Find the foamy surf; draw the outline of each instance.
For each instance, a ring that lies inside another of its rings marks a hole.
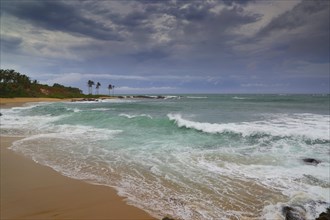
[[[306,220],[315,218],[330,205],[329,156],[329,119],[326,97],[294,96],[270,96],[250,96],[243,102],[239,102],[230,96],[212,96],[200,99],[190,99],[130,100],[90,103],[57,103],[14,109],[2,110],[0,134],[11,135],[22,135],[23,139],[14,143],[12,149],[23,154],[39,163],[50,167],[64,175],[92,183],[115,187],[130,203],[147,211],[155,217],[171,216],[176,219],[283,219],[283,207],[302,207]],[[316,164],[305,164],[304,158],[315,158]],[[273,105],[270,100],[276,100]]]
[[[270,119],[266,121],[245,122],[237,123],[229,123],[223,124],[203,122],[199,122],[188,120],[183,118],[181,114],[167,114],[168,118],[176,123],[180,127],[189,128],[208,133],[218,133],[231,132],[240,134],[243,136],[249,136],[261,134],[276,136],[286,137],[291,136],[295,136],[307,138],[314,140],[318,140],[330,141],[330,132],[329,128],[330,118],[325,115],[301,114],[295,114],[291,116],[287,115],[275,115]]]

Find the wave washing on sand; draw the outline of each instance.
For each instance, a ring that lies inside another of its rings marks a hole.
[[[327,108],[317,109],[306,104],[302,112],[302,105],[306,100],[299,101],[296,108],[291,102],[283,101],[278,109],[272,109],[273,113],[260,102],[250,111],[246,111],[247,107],[227,97],[213,96],[207,99],[134,100],[134,102],[66,103],[57,103],[1,110],[1,135],[18,135],[26,137],[14,143],[12,149],[22,153],[39,163],[46,165],[67,176],[93,183],[115,187],[121,195],[126,196],[128,202],[147,211],[156,217],[171,216],[178,219],[283,219],[283,207],[303,208],[302,215],[307,219],[315,218],[330,205],[329,156],[329,116],[325,114]],[[303,158],[315,158],[316,164],[305,164]],[[236,120],[229,123],[227,118],[233,118]],[[318,106],[322,106],[323,99]],[[252,119],[245,122],[245,118]]]

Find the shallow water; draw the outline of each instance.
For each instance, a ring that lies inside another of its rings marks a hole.
[[[12,149],[25,155],[42,164],[49,166],[67,176],[99,184],[115,187],[122,195],[126,196],[129,203],[144,209],[156,217],[171,216],[180,219],[283,219],[282,206],[304,206],[306,219],[313,219],[330,204],[330,158],[330,139],[329,96],[295,95],[185,95],[172,97],[162,100],[106,100],[102,102],[60,103],[45,103],[25,107],[1,110],[1,135],[26,137],[14,143]],[[304,164],[301,159],[309,157],[322,161],[317,165]]]

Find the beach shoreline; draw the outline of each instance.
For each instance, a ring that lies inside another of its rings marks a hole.
[[[0,108],[8,108],[24,106],[24,105],[29,103],[48,102],[62,102],[69,101],[72,99],[67,99],[49,98],[35,98],[22,97],[18,98],[0,98]]]
[[[21,138],[15,137],[8,137],[0,135],[1,157],[1,219],[137,219],[155,219],[147,213],[140,209],[127,204],[124,200],[125,198],[119,196],[116,190],[107,186],[95,185],[66,177],[48,167],[36,163],[20,154],[16,153],[9,149],[13,142]],[[6,99],[0,98],[1,108],[19,107],[31,102],[52,102],[69,101],[71,100],[40,98],[22,98]]]
[[[110,97],[90,98],[66,98],[62,99],[56,98],[44,98],[26,97],[19,97],[14,98],[0,98],[0,108],[8,108],[24,106],[26,104],[31,103],[50,102],[71,102],[82,101],[86,101],[93,100],[91,101],[99,100],[110,99],[114,99],[117,97]]]

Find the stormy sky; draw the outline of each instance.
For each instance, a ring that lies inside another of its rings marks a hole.
[[[116,93],[164,94],[171,93],[330,93],[329,58],[329,0],[280,0],[274,1],[252,0],[207,0],[203,1],[171,0],[156,1],[148,0],[119,0],[115,1],[99,0],[84,1],[36,0],[1,0],[1,69],[14,69],[39,81],[51,85],[56,82],[64,85],[78,87],[87,93],[87,83],[88,79],[101,83],[100,92],[106,94],[108,83],[116,85]]]

